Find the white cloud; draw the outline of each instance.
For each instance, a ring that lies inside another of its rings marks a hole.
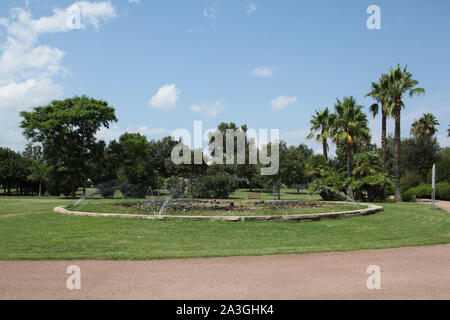
[[[250,2],[248,5],[248,7],[246,11],[246,14],[249,15],[250,15],[256,11],[257,7],[257,6],[254,2]]]
[[[52,100],[63,96],[63,87],[57,83],[57,78],[69,74],[69,70],[62,65],[62,60],[66,53],[61,50],[47,45],[39,44],[39,36],[48,33],[67,32],[73,30],[73,13],[79,14],[79,29],[84,29],[92,25],[97,31],[101,23],[116,16],[114,7],[110,1],[97,2],[79,1],[64,9],[55,8],[50,16],[34,19],[31,12],[27,9],[21,8],[11,9],[8,17],[0,17],[0,29],[5,29],[5,39],[0,45],[0,108],[2,115],[0,119],[0,126],[4,129],[5,135],[0,136],[0,145],[14,146],[16,150],[23,147],[25,140],[21,135],[18,126],[20,119],[18,113],[22,110],[28,110],[32,107],[45,104]]]
[[[271,78],[275,69],[276,68],[270,67],[265,66],[263,67],[258,67],[254,69],[251,73],[253,76],[267,78]]]
[[[155,95],[151,99],[149,103],[150,107],[158,108],[165,111],[171,111],[176,108],[176,104],[179,99],[179,95],[181,94],[181,91],[177,89],[175,83],[170,85],[165,85],[159,89]]]
[[[205,8],[203,11],[204,18],[209,19],[216,19],[219,13],[219,11],[217,7],[217,4],[213,4],[210,8]]]
[[[196,104],[191,106],[190,109],[193,113],[198,114],[203,114],[207,116],[208,117],[212,118],[223,112],[226,108],[226,104],[224,100],[220,100],[214,103],[208,103],[208,102],[201,104]]]
[[[271,101],[270,104],[273,110],[278,111],[282,110],[289,106],[296,104],[298,101],[297,97],[279,96]]]
[[[29,79],[21,83],[12,82],[4,86],[0,86],[0,109],[13,108],[19,107],[25,109],[43,104],[52,99],[62,96],[63,92],[63,87],[55,83],[50,78],[37,80],[35,79]]]
[[[129,3],[135,3],[139,4],[140,2],[140,0],[129,0]]]

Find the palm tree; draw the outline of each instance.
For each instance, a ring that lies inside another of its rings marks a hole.
[[[435,117],[434,115],[430,113],[425,113],[419,120],[415,120],[415,121],[412,125],[411,130],[411,134],[415,136],[417,138],[428,137],[432,137],[437,131],[437,126],[439,126],[439,122]]]
[[[388,114],[387,105],[390,98],[389,92],[389,88],[388,75],[383,74],[378,82],[373,82],[371,86],[372,91],[367,94],[366,97],[370,96],[380,104],[375,103],[369,108],[374,118],[376,117],[379,111],[381,105],[382,125],[381,141],[382,157],[384,171],[386,171],[386,156],[387,152],[386,139],[387,133],[386,128]]]
[[[315,137],[316,141],[322,144],[323,148],[323,154],[326,160],[328,160],[328,152],[329,148],[327,140],[330,136],[330,128],[334,119],[330,113],[328,107],[323,110],[315,110],[315,114],[310,122],[311,124],[310,133],[307,137],[307,139],[311,139]],[[318,132],[316,136],[314,132]]]
[[[389,85],[390,99],[387,108],[389,113],[394,115],[395,119],[394,146],[394,168],[395,192],[395,201],[401,201],[400,182],[400,159],[401,137],[401,131],[400,127],[401,123],[401,110],[404,105],[403,98],[404,94],[408,92],[410,97],[426,92],[423,88],[415,88],[419,83],[418,81],[413,79],[411,73],[407,71],[407,67],[401,68],[399,64],[395,69],[391,68],[388,78]]]
[[[335,107],[336,117],[331,132],[333,139],[336,143],[341,143],[345,144],[347,155],[347,178],[352,178],[352,150],[355,146],[358,140],[368,138],[370,134],[367,117],[363,110],[363,106],[357,105],[356,100],[352,97],[345,97],[342,101],[338,99]],[[350,185],[348,188],[348,195],[350,196],[352,192]]]

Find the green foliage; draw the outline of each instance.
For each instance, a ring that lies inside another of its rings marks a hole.
[[[171,177],[166,180],[166,187],[169,191],[173,199],[174,198],[175,199],[184,197],[186,188],[186,182],[184,178],[180,177]]]
[[[407,192],[416,196],[417,198],[421,198],[430,199],[432,194],[432,188],[431,184],[422,184],[420,185],[415,187],[408,190]],[[450,184],[448,183],[437,183],[436,186],[436,191],[435,195],[437,200],[443,200],[450,201]]]
[[[440,153],[439,154],[439,160],[436,164],[436,178],[438,182],[445,182],[450,183],[450,148],[448,147],[443,149],[442,149]]]
[[[98,185],[97,188],[101,195],[105,198],[111,198],[114,196],[115,192],[118,188],[118,182],[115,180],[110,180],[112,181],[105,182]]]
[[[51,170],[49,174],[54,184],[58,182],[64,184],[64,189],[68,186],[73,197],[79,186],[86,182],[90,173],[90,161],[100,149],[95,135],[102,126],[109,127],[110,122],[117,121],[114,108],[110,107],[107,102],[83,96],[68,99],[52,101],[49,105],[35,108],[32,112],[20,112],[23,119],[20,125],[26,138],[34,142],[42,143],[43,153]]]
[[[439,126],[439,122],[435,117],[434,115],[430,113],[425,113],[419,120],[415,120],[411,128],[411,134],[415,136],[417,138],[429,138],[433,136],[437,131],[437,126]]]
[[[329,176],[322,178],[316,179],[310,183],[310,188],[311,192],[317,193],[321,196],[323,200],[328,201],[345,200],[345,192],[347,185],[347,179],[341,175],[333,172]]]
[[[392,193],[394,188],[394,183],[392,179],[381,173],[376,173],[378,174],[363,176],[365,177],[355,177],[350,184],[350,185],[354,191],[355,197],[356,200],[369,201],[384,200],[386,194]]]
[[[415,190],[410,189],[405,192],[402,193],[402,201],[406,202],[410,202],[416,199],[416,195],[414,191]]]
[[[119,160],[119,168],[117,172],[118,179],[126,194],[133,197],[140,197],[144,196],[150,186],[154,190],[157,186],[157,172],[150,161],[150,153],[149,144],[145,136],[138,133],[125,133],[120,138],[116,156]]]
[[[232,192],[236,191],[238,187],[238,183],[236,177],[223,175],[224,176],[203,176],[196,178],[192,180],[189,189],[192,198],[215,199],[224,199],[228,197]]]
[[[331,170],[331,166],[330,165],[323,155],[312,155],[307,161],[305,168],[306,172],[305,173],[308,178],[308,179],[312,180],[325,177],[329,174]]]

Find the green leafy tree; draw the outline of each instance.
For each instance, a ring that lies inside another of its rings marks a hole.
[[[32,145],[31,143],[26,146],[25,150],[22,155],[24,158],[29,159],[31,163],[29,168],[30,172],[28,179],[33,182],[38,183],[38,197],[42,196],[42,184],[44,183],[47,171],[47,168],[45,164],[42,151],[42,147],[39,145]]]
[[[119,139],[119,145],[116,151],[120,166],[117,174],[123,192],[132,197],[141,197],[145,196],[149,187],[153,189],[157,188],[157,172],[151,162],[150,145],[146,137],[138,133],[124,133]]]
[[[316,155],[312,155],[308,160],[306,164],[305,171],[306,169],[305,173],[309,181],[315,180],[315,179],[327,177],[330,173],[331,169],[330,165],[323,155],[318,154]]]
[[[117,121],[114,108],[109,106],[107,102],[83,96],[61,100],[54,100],[48,106],[37,107],[31,112],[20,112],[23,119],[20,125],[26,138],[34,142],[42,143],[43,149],[43,154],[59,184],[65,185],[65,189],[74,197],[77,189],[83,184],[85,194],[89,170],[89,162],[92,156],[93,150],[98,150],[96,134],[102,126],[109,128],[110,122]]]

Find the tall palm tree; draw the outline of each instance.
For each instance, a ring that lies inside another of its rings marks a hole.
[[[328,160],[328,154],[329,146],[327,140],[330,136],[330,129],[332,125],[333,120],[333,116],[334,115],[330,114],[328,107],[323,110],[315,110],[315,114],[309,123],[311,123],[310,134],[306,137],[309,139],[315,138],[317,142],[321,143],[323,147],[323,154],[326,160]],[[317,132],[317,135],[314,133]]]
[[[386,132],[387,124],[387,117],[389,116],[387,108],[388,102],[390,98],[389,89],[388,75],[383,74],[380,78],[379,82],[373,82],[371,86],[371,91],[366,96],[366,97],[370,96],[380,104],[375,103],[369,108],[374,118],[378,115],[380,107],[381,108],[382,122],[381,143],[382,155],[383,167],[386,172],[386,161],[387,147],[386,143],[387,131]]]
[[[338,99],[335,105],[336,118],[331,131],[333,139],[336,143],[341,143],[345,144],[347,156],[347,178],[352,178],[352,150],[359,140],[368,138],[370,134],[367,117],[363,110],[363,106],[357,104],[353,96],[349,97],[344,97],[342,101]],[[350,196],[352,192],[350,185],[348,188],[348,195]]]
[[[411,130],[411,134],[415,136],[417,138],[428,137],[432,137],[437,131],[437,126],[439,126],[439,122],[434,115],[430,113],[425,113],[419,120],[415,120],[415,121],[412,125]]]
[[[410,97],[426,92],[423,88],[415,88],[419,83],[418,81],[412,78],[412,74],[407,71],[407,67],[401,68],[399,64],[395,69],[391,68],[388,78],[389,84],[390,100],[387,107],[389,113],[393,114],[395,118],[394,147],[394,168],[395,192],[395,201],[401,201],[400,182],[400,159],[401,137],[401,131],[400,127],[401,123],[401,109],[405,106],[403,100],[405,93],[409,93]]]

